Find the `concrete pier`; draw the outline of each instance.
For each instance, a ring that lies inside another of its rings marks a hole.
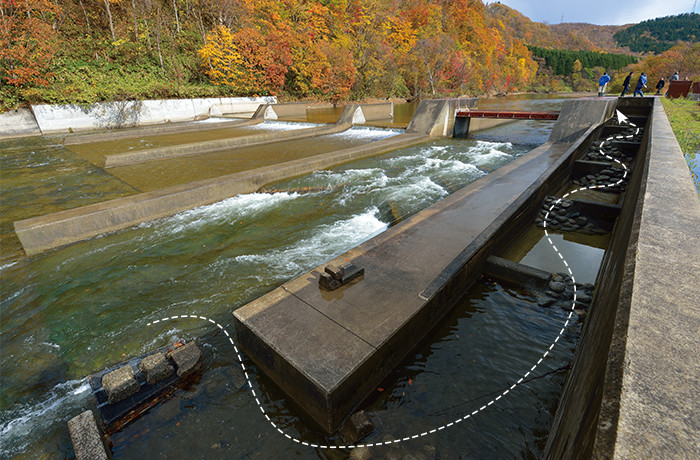
[[[489,252],[506,229],[515,232],[523,217],[536,212],[531,203],[533,196],[544,197],[545,190],[566,180],[576,155],[583,154],[584,142],[613,111],[614,101],[595,101],[585,106],[592,113],[582,119],[599,120],[578,136],[575,142],[549,142],[480,179],[369,241],[328,262],[336,267],[348,262],[365,270],[364,278],[331,292],[318,288],[325,265],[304,274],[234,312],[235,322],[241,346],[258,365],[327,432],[333,432],[432,327],[450,310],[454,303],[480,274]],[[443,114],[449,104],[433,103],[423,113]],[[582,122],[565,118],[564,123],[577,132]],[[561,128],[556,138],[570,138]],[[432,124],[430,131],[446,129]],[[571,101],[564,105],[575,105],[580,101]]]

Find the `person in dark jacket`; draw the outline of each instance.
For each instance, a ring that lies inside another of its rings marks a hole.
[[[634,91],[633,95],[635,98],[638,94],[643,97],[644,95],[642,91],[643,88],[646,88],[647,78],[646,74],[643,72],[639,78],[636,87]]]
[[[630,72],[626,77],[623,83],[623,90],[620,96],[620,97],[624,96],[629,89],[631,81],[631,78],[633,74],[633,72]]]
[[[661,91],[665,85],[665,81],[663,77],[662,77],[657,84],[656,87],[657,90],[656,95],[660,95],[661,93]]]

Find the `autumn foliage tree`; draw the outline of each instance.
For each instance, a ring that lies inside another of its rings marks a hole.
[[[52,74],[48,70],[56,51],[56,32],[52,27],[51,22],[59,11],[56,5],[47,0],[0,0],[0,79],[2,83],[19,87],[31,85],[48,86]]]

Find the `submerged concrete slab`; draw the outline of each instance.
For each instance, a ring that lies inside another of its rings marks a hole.
[[[285,141],[305,139],[330,134],[339,133],[347,130],[352,127],[354,115],[359,108],[358,104],[349,104],[344,110],[336,123],[326,126],[278,132],[272,132],[240,137],[151,149],[128,152],[105,156],[103,167],[108,168],[143,163],[148,161],[197,155],[219,151],[275,143]],[[263,116],[269,107],[260,108],[255,116]]]
[[[135,138],[160,135],[174,133],[199,132],[211,130],[243,127],[263,123],[265,110],[270,105],[266,104],[261,104],[250,119],[246,119],[223,122],[211,123],[177,123],[120,130],[109,132],[85,134],[78,134],[67,136],[64,140],[64,145],[73,145],[114,140]]]
[[[429,141],[427,136],[401,134],[390,138],[368,144],[252,170],[131,196],[14,222],[14,228],[26,254],[30,255],[106,233],[123,229],[145,222],[165,217],[199,206],[211,204],[239,194],[255,192],[268,183],[275,182],[360,159]]]

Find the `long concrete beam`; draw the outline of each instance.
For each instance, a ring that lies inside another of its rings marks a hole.
[[[87,239],[105,233],[124,229],[148,221],[169,216],[188,209],[213,203],[243,193],[255,192],[265,184],[290,178],[321,169],[411,146],[428,141],[433,136],[450,133],[449,116],[454,110],[476,104],[476,99],[443,101],[423,101],[418,108],[411,132],[365,145],[248,171],[95,204],[15,222],[14,228],[26,254],[30,255]],[[352,105],[345,108],[337,124],[344,126],[350,125],[357,112],[357,105]]]
[[[302,139],[343,132],[351,128],[353,123],[353,117],[359,108],[358,104],[349,104],[344,110],[336,123],[326,126],[278,132],[268,132],[249,136],[172,146],[160,148],[126,152],[105,157],[103,166],[107,168],[137,164],[157,160],[197,155],[219,151]],[[267,106],[263,109],[259,108],[257,112],[262,112],[263,117]]]
[[[214,203],[239,194],[255,192],[267,184],[345,163],[421,143],[431,140],[428,136],[401,134],[390,138],[368,144],[275,165],[160,190],[112,200],[15,222],[14,228],[26,254],[30,255],[80,241],[105,233],[124,229],[144,222],[166,217],[185,210]]]
[[[325,266],[314,269],[235,311],[234,316],[240,344],[252,360],[327,432],[333,432],[419,341],[451,308],[455,301],[480,274],[489,249],[510,233],[522,229],[528,212],[534,216],[545,193],[567,181],[576,154],[584,154],[586,140],[601,123],[593,123],[573,142],[548,142],[370,240],[327,263],[338,267],[347,261],[364,270],[364,279],[330,292],[318,287]],[[614,108],[614,103],[602,100],[586,108],[591,111],[590,118],[604,121]],[[435,120],[452,107],[433,101],[422,114],[432,113]],[[563,122],[576,131],[580,123],[566,118],[575,115],[570,110]],[[444,125],[421,126],[422,131],[448,129]],[[557,137],[570,138],[562,128]],[[411,122],[415,131],[420,125]]]
[[[64,140],[64,145],[72,145],[142,137],[176,133],[199,132],[218,129],[236,128],[254,125],[262,123],[264,119],[265,110],[270,104],[261,104],[251,118],[231,121],[212,123],[178,123],[163,125],[148,126],[137,128],[126,129],[109,132],[85,134],[76,134],[67,136]]]

